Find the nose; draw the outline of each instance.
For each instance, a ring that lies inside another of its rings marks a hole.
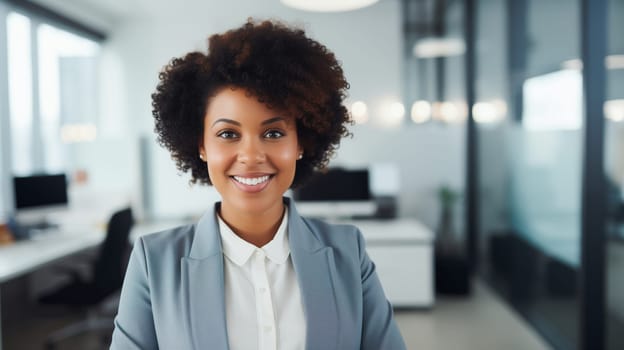
[[[240,145],[238,152],[238,161],[245,164],[254,164],[263,163],[266,159],[266,154],[263,145],[261,141],[254,138],[249,137],[241,140]]]

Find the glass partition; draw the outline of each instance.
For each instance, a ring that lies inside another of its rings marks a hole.
[[[624,349],[624,177],[624,38],[621,34],[624,17],[624,0],[611,0],[607,2],[609,7],[607,28],[608,32],[607,55],[605,62],[606,70],[605,134],[604,155],[607,195],[607,210],[606,283],[606,300],[607,350]]]
[[[580,265],[583,123],[583,100],[580,55],[580,2],[525,0],[503,2],[492,0],[479,0],[478,4],[476,62],[476,104],[472,107],[478,134],[480,239],[481,263],[480,271],[503,296],[557,349],[574,349],[578,347],[579,316],[578,283]]]

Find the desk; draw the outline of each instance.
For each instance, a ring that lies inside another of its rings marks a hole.
[[[0,299],[2,283],[26,274],[70,256],[96,247],[104,241],[105,233],[103,229],[83,227],[84,228],[73,228],[69,230],[54,230],[38,235],[32,239],[20,241],[0,247]],[[139,236],[184,224],[186,222],[176,221],[161,221],[154,223],[137,224],[133,228],[130,235],[131,243]],[[0,350],[2,350],[2,321],[0,317]]]
[[[1,296],[1,284],[9,280],[21,276],[33,271],[42,266],[49,264],[76,253],[98,246],[104,239],[105,233],[94,229],[94,232],[84,233],[73,233],[52,232],[43,234],[34,239],[16,242],[10,245],[0,246],[0,298]],[[2,325],[0,320],[0,350],[2,350]]]
[[[68,256],[97,246],[104,240],[104,232],[93,232],[86,234],[79,234],[73,233],[69,234],[59,233],[42,234],[34,239],[16,242],[12,244],[4,246],[0,246],[0,284],[11,279],[25,274],[35,270],[40,267],[54,262]]]

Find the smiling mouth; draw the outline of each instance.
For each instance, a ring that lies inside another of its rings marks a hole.
[[[255,186],[266,183],[272,176],[270,175],[264,175],[266,176],[254,177],[252,178],[248,177],[232,176],[233,179],[237,182],[244,185],[249,186]]]

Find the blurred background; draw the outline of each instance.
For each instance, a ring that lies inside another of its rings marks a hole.
[[[150,97],[158,81],[158,72],[170,60],[192,50],[206,50],[208,36],[242,25],[248,17],[278,19],[301,27],[335,53],[351,86],[346,103],[354,119],[353,137],[343,140],[323,188],[336,187],[336,195],[320,196],[316,190],[291,193],[307,214],[337,221],[360,222],[409,349],[624,349],[624,35],[624,0],[378,0],[358,1],[202,0],[0,0],[0,349],[77,348],[106,348],[117,289],[80,305],[60,301],[52,308],[44,296],[61,293],[67,282],[97,280],[105,245],[114,230],[113,214],[126,207],[132,208],[134,227],[127,233],[129,245],[137,235],[195,220],[220,197],[211,187],[189,185],[189,175],[179,173],[169,155],[155,141]],[[93,334],[66,337],[53,332],[86,318]]]

